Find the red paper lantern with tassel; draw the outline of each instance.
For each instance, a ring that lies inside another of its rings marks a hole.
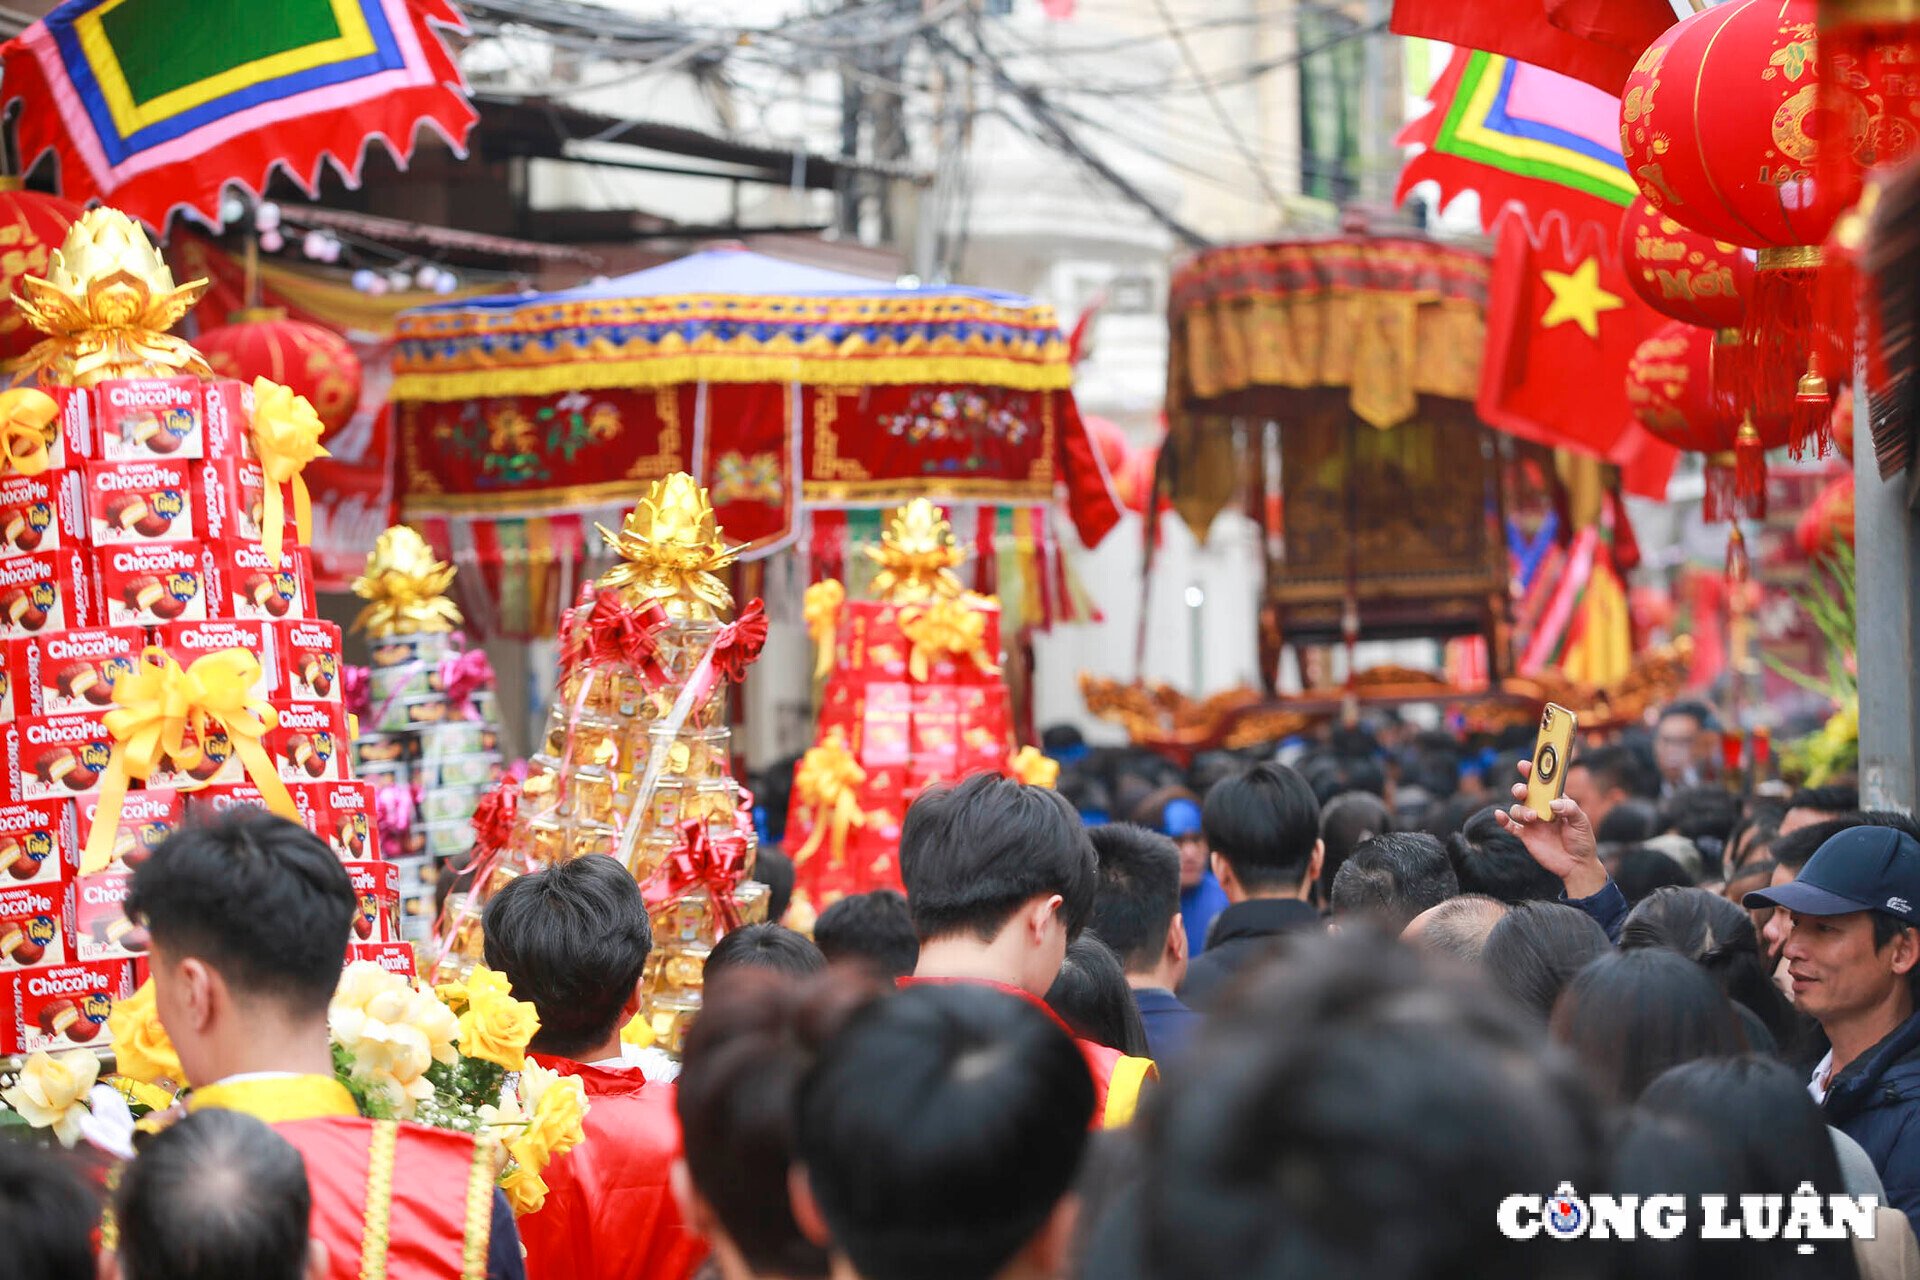
[[[0,371],[7,370],[43,336],[26,322],[19,310],[5,303],[18,289],[22,276],[44,276],[51,251],[60,246],[73,222],[81,216],[81,207],[59,197],[25,189],[20,178],[0,175]]]
[[[1824,439],[1831,403],[1829,379],[1845,380],[1844,319],[1824,313],[1818,280],[1824,243],[1838,216],[1859,197],[1859,166],[1818,163],[1823,145],[1851,157],[1868,147],[1876,110],[1851,84],[1821,85],[1814,0],[1749,0],[1703,9],[1669,28],[1644,51],[1622,93],[1622,146],[1629,169],[1652,206],[1698,232],[1758,249],[1757,274],[1744,321],[1745,355],[1737,378],[1740,398],[1763,417],[1793,414],[1795,444]],[[1805,370],[1796,383],[1788,370]]]
[[[295,393],[308,399],[329,431],[341,429],[352,417],[360,398],[362,369],[358,358],[341,335],[315,324],[292,320],[282,307],[249,307],[233,313],[229,324],[201,332],[194,342],[217,374],[246,381],[262,376],[291,387]]]
[[[1755,267],[1751,251],[1688,228],[1654,207],[1643,194],[1634,200],[1622,217],[1619,246],[1628,282],[1638,296],[1659,313],[1687,324],[1715,329],[1738,328],[1744,318],[1747,297],[1753,286]]]
[[[1792,426],[1785,415],[1762,419],[1750,411],[1733,415],[1713,390],[1715,353],[1721,349],[1713,331],[1671,321],[1641,343],[1627,366],[1626,393],[1636,421],[1653,435],[1680,450],[1706,454],[1706,485],[1702,516],[1710,522],[1765,515],[1765,451],[1787,444]]]

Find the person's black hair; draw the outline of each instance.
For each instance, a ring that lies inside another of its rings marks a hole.
[[[1740,797],[1718,787],[1692,787],[1677,791],[1662,804],[1660,812],[1660,829],[1689,838],[1700,849],[1705,864],[1710,868],[1717,868],[1736,828],[1742,821]]]
[[[1316,895],[1323,904],[1330,901],[1331,887],[1341,867],[1363,841],[1394,831],[1395,825],[1393,815],[1383,800],[1369,792],[1355,791],[1338,795],[1323,805],[1320,817],[1320,835],[1325,847],[1320,875],[1316,887]]]
[[[1064,751],[1080,749],[1086,746],[1084,736],[1077,726],[1064,722],[1047,726],[1041,731],[1040,740],[1041,749],[1051,755]]]
[[[1596,841],[1601,844],[1637,844],[1660,834],[1660,817],[1655,805],[1645,800],[1633,799],[1620,802],[1611,808],[1595,829]]]
[[[1172,839],[1131,824],[1112,824],[1089,832],[1098,861],[1098,889],[1087,927],[1116,952],[1127,972],[1151,972],[1163,957],[1169,932],[1180,909],[1180,855]]]
[[[756,771],[750,776],[757,809],[762,813],[768,843],[777,845],[785,839],[793,776],[801,757],[791,756],[772,762],[766,769]],[[764,855],[767,845],[763,844],[760,853]]]
[[[1197,796],[1204,796],[1217,783],[1242,771],[1246,766],[1245,762],[1232,751],[1210,750],[1197,753],[1187,771],[1187,780],[1190,788]]]
[[[964,932],[986,941],[996,936],[1021,905],[1037,897],[1058,893],[1063,899],[1062,914],[1070,935],[1077,934],[1092,907],[1097,881],[1096,859],[1086,830],[1069,804],[1053,789],[1023,784],[996,773],[981,773],[953,785],[928,788],[909,806],[902,831],[898,860],[915,926],[922,941]]]
[[[1458,791],[1461,771],[1461,757],[1458,745],[1445,737],[1437,741],[1423,734],[1422,739],[1403,759],[1400,781],[1402,785],[1419,787],[1435,800],[1449,798]]]
[[[1681,700],[1667,705],[1660,713],[1659,718],[1661,722],[1677,716],[1685,716],[1695,720],[1700,729],[1707,731],[1718,731],[1719,725],[1716,715],[1706,703],[1696,700]]]
[[[1512,905],[1530,901],[1557,902],[1563,889],[1559,879],[1541,867],[1518,838],[1500,826],[1491,805],[1475,812],[1462,829],[1447,840],[1447,847],[1462,893],[1482,893]]]
[[[1224,858],[1243,887],[1252,892],[1297,887],[1305,880],[1319,837],[1320,808],[1304,778],[1295,770],[1276,763],[1263,763],[1217,784],[1204,801],[1203,824],[1211,850]]]
[[[1469,1275],[1495,1280],[1585,1275],[1568,1252],[1508,1240],[1498,1231],[1496,1209],[1513,1187],[1553,1187],[1597,1172],[1598,1127],[1591,1099],[1573,1071],[1542,1050],[1541,1031],[1466,975],[1427,972],[1410,953],[1353,936],[1298,936],[1287,945],[1284,963],[1256,969],[1201,1030],[1181,1074],[1170,1075],[1142,1111],[1144,1184],[1132,1202],[1115,1207],[1098,1230],[1120,1252],[1137,1254],[1140,1280],[1241,1280],[1245,1277],[1411,1277]],[[1087,1275],[1129,1274],[1089,1267]]]
[[[864,1280],[991,1280],[1042,1230],[1071,1185],[1086,1143],[1094,1102],[1093,1082],[1077,1046],[1046,1013],[1018,997],[975,984],[911,987],[862,1011],[826,1046],[802,1082],[797,1109],[796,1152],[835,1246]]]
[[[309,1225],[311,1202],[307,1169],[298,1150],[266,1124],[246,1113],[211,1108],[182,1117],[146,1142],[121,1179],[116,1198],[121,1275],[127,1280],[303,1280],[311,1247]]]
[[[633,876],[613,858],[583,856],[514,878],[497,890],[481,913],[486,965],[506,976],[516,997],[534,1004],[540,1025],[529,1046],[536,1051],[570,1059],[601,1048],[620,1027],[644,971],[652,943],[650,918]]]
[[[1775,837],[1768,848],[1770,858],[1779,866],[1791,868],[1797,875],[1823,843],[1841,832],[1862,825],[1868,825],[1864,814],[1851,813],[1824,820]]]
[[[1113,818],[1114,801],[1108,788],[1100,779],[1076,767],[1068,766],[1063,768],[1057,782],[1057,789],[1083,818],[1097,818],[1101,821],[1109,821]]]
[[[1431,804],[1420,817],[1415,828],[1433,835],[1444,842],[1461,833],[1472,818],[1486,808],[1485,800],[1463,794],[1457,794],[1444,800]]]
[[[853,972],[838,970],[805,979],[771,970],[740,969],[706,984],[701,1012],[687,1033],[675,1100],[686,1162],[694,1187],[712,1208],[726,1234],[754,1272],[804,1280],[827,1277],[831,1268],[825,1251],[804,1237],[793,1216],[787,1182],[794,1159],[794,1109],[799,1083],[821,1046],[856,1008],[885,995]]]
[[[1637,845],[1624,851],[1614,873],[1614,880],[1630,904],[1637,904],[1658,889],[1669,887],[1687,887],[1694,883],[1693,879],[1679,863],[1661,850],[1642,845]]]
[[[1124,819],[1128,822],[1158,832],[1161,828],[1166,807],[1175,800],[1183,800],[1193,804],[1197,809],[1202,803],[1200,797],[1184,785],[1176,784],[1159,787],[1146,795],[1133,806]]]
[[[821,912],[814,925],[813,941],[829,964],[851,961],[866,964],[876,973],[889,979],[910,976],[916,967],[920,944],[904,894],[888,888],[840,898]]]
[[[1630,1104],[1655,1077],[1674,1066],[1701,1058],[1737,1055],[1749,1050],[1738,1016],[1716,982],[1695,964],[1662,947],[1603,954],[1576,974],[1556,1002],[1550,1023],[1553,1039],[1569,1048],[1603,1096],[1618,1104]]]
[[[1887,827],[1901,832],[1916,840],[1920,840],[1920,823],[1910,815],[1890,810],[1868,810],[1859,814],[1865,825]]]
[[[1658,795],[1657,777],[1645,764],[1639,753],[1627,746],[1617,745],[1597,748],[1577,755],[1568,767],[1585,769],[1592,775],[1599,790],[1604,793],[1618,788],[1629,798],[1656,799]]]
[[[1662,946],[1692,961],[1712,976],[1729,998],[1754,1013],[1775,1043],[1784,1048],[1794,1045],[1805,1035],[1803,1022],[1772,980],[1751,915],[1737,903],[1701,888],[1668,887],[1655,890],[1635,906],[1623,926],[1619,943],[1623,950]]]
[[[797,977],[805,977],[825,969],[828,963],[819,947],[805,936],[783,925],[767,922],[742,926],[730,931],[713,946],[704,966],[705,981],[710,981],[732,970],[741,968],[770,969]]]
[[[1387,833],[1361,843],[1334,881],[1331,902],[1336,916],[1363,916],[1396,937],[1416,915],[1459,893],[1458,879],[1439,840],[1422,832]]]
[[[1334,725],[1328,735],[1328,747],[1334,755],[1346,760],[1372,759],[1380,750],[1379,740],[1373,733],[1363,727],[1351,725]]]
[[[1837,784],[1801,789],[1793,794],[1788,803],[1788,810],[1802,809],[1836,816],[1853,813],[1860,809],[1860,796],[1857,786]]]
[[[136,868],[126,906],[129,919],[144,923],[153,941],[173,958],[192,956],[207,962],[238,992],[270,999],[297,1017],[323,1017],[336,988],[359,902],[347,873],[326,843],[303,826],[252,806],[235,806],[214,819],[183,823]]]
[[[1754,801],[1728,836],[1724,862],[1731,861],[1737,851],[1742,865],[1766,854],[1768,845],[1775,838],[1786,811],[1783,803]]]
[[[1674,1128],[1681,1137],[1629,1183],[1616,1176],[1616,1193],[1687,1193],[1692,1204],[1703,1194],[1723,1195],[1733,1204],[1743,1195],[1792,1196],[1804,1182],[1821,1196],[1845,1193],[1844,1179],[1823,1112],[1807,1093],[1804,1075],[1774,1060],[1748,1055],[1691,1061],[1672,1068],[1651,1081],[1640,1096],[1635,1116]],[[1858,1274],[1853,1246],[1848,1241],[1816,1242],[1809,1253],[1759,1240],[1708,1242],[1695,1239],[1682,1246],[1691,1265],[1659,1274],[1691,1277],[1708,1274],[1851,1278]],[[1717,1174],[1700,1185],[1678,1185],[1674,1178],[1703,1155],[1717,1162]],[[1644,1250],[1648,1262],[1674,1251],[1664,1242]]]
[[[101,1201],[79,1167],[76,1157],[65,1151],[47,1149],[16,1138],[0,1137],[0,1239],[4,1239],[9,1267],[34,1280],[95,1280],[97,1273],[91,1236],[100,1219]]]
[[[1613,950],[1605,931],[1588,914],[1563,904],[1537,901],[1518,904],[1493,927],[1482,950],[1481,961],[1493,985],[1544,1023],[1570,979],[1591,961]]]
[[[793,862],[780,848],[763,847],[756,851],[752,879],[769,886],[767,920],[777,923],[783,920],[791,903],[796,883],[796,872]]]
[[[1301,761],[1299,771],[1317,802],[1323,805],[1341,795],[1359,791],[1384,798],[1387,780],[1385,770],[1377,760],[1363,756],[1317,755]]]
[[[1090,928],[1068,944],[1062,966],[1044,1000],[1078,1037],[1139,1058],[1151,1055],[1143,1022],[1119,956]]]

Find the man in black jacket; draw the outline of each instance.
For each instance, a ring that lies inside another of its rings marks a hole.
[[[1295,770],[1275,763],[1264,763],[1216,784],[1205,799],[1202,824],[1211,852],[1211,866],[1230,904],[1214,921],[1207,951],[1192,961],[1179,995],[1188,1005],[1202,1009],[1215,1001],[1236,976],[1273,952],[1283,936],[1304,929],[1320,929],[1320,918],[1310,901],[1310,891],[1321,870],[1324,848],[1319,836],[1319,807],[1309,783]]]
[[[1782,953],[1788,964],[1796,1008],[1818,1020],[1832,1048],[1815,1069],[1809,1091],[1824,1104],[1828,1121],[1866,1149],[1886,1188],[1888,1201],[1920,1229],[1920,1016],[1916,1015],[1914,984],[1920,980],[1920,842],[1904,832],[1883,826],[1856,826],[1832,835],[1812,856],[1796,880],[1746,895],[1745,906],[1774,906],[1790,914],[1790,929]]]

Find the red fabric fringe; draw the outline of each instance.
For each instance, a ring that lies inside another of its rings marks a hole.
[[[1751,569],[1750,561],[1743,534],[1736,522],[1731,531],[1727,549],[1725,577],[1729,584],[1743,584],[1749,580]]]

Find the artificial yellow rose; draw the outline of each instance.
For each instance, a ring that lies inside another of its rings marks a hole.
[[[149,1086],[166,1082],[178,1087],[186,1082],[181,1062],[158,1016],[153,982],[150,977],[131,997],[115,1004],[108,1018],[107,1029],[115,1054],[117,1075]]]
[[[467,1008],[458,1018],[460,1050],[465,1056],[495,1063],[510,1071],[520,1070],[525,1061],[526,1047],[539,1028],[539,1018],[533,1004],[512,998],[510,983],[504,976],[483,966],[475,966],[466,983]]]
[[[577,1077],[560,1075],[530,1062],[522,1073],[520,1084],[520,1103],[528,1121],[523,1134],[507,1140],[507,1148],[517,1163],[538,1171],[543,1170],[554,1157],[568,1152],[584,1138],[584,1120],[589,1106],[582,1081]]]
[[[21,1069],[15,1086],[0,1092],[0,1097],[34,1128],[49,1128],[64,1147],[72,1148],[81,1136],[83,1122],[91,1116],[87,1098],[98,1079],[99,1061],[90,1051],[75,1050],[53,1058],[43,1051],[34,1053]]]
[[[433,994],[364,960],[347,966],[329,1009],[329,1025],[332,1041],[346,1050],[352,1060],[351,1075],[381,1095],[401,1118],[410,1118],[419,1103],[433,1096],[434,1088],[424,1077],[435,1061],[451,1064],[457,1061],[458,1020]]]
[[[621,1032],[621,1039],[623,1043],[642,1049],[651,1047],[656,1042],[656,1036],[644,1014],[637,1014],[626,1023]]]
[[[538,1173],[521,1166],[510,1170],[498,1183],[507,1198],[511,1209],[516,1217],[536,1212],[543,1207],[548,1188]]]

